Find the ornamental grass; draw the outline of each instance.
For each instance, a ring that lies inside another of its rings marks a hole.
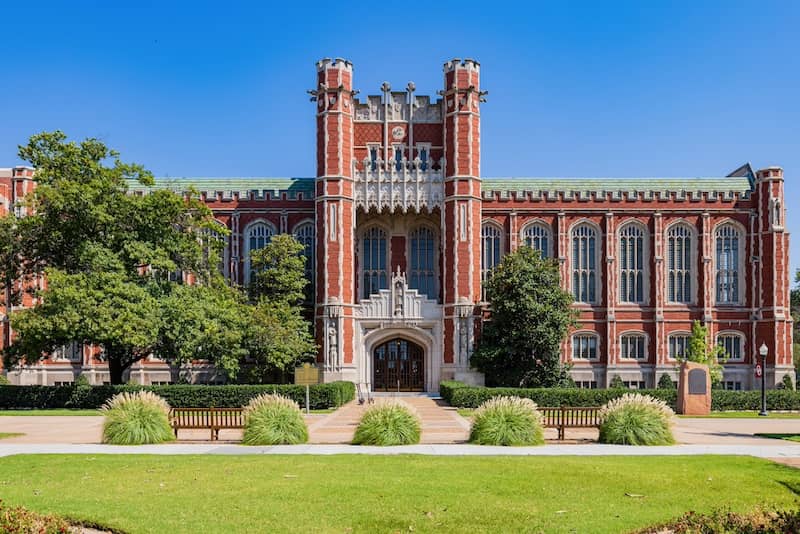
[[[308,429],[299,406],[295,401],[284,396],[276,394],[262,394],[250,400],[244,410],[244,429],[243,444],[248,445],[286,445],[306,443],[308,439]]]
[[[401,401],[387,400],[368,407],[361,417],[354,436],[353,444],[360,445],[368,445],[385,446],[419,444],[421,433],[421,419],[413,407]]]
[[[470,443],[482,445],[521,446],[540,445],[544,443],[543,416],[537,409],[537,405],[530,399],[517,397],[499,396],[488,400],[479,406],[473,414],[470,435]]]
[[[663,402],[647,395],[629,393],[608,402],[600,410],[600,427],[599,442],[604,443],[630,445],[645,445],[649,446],[674,444],[675,440],[672,431],[672,422],[674,415],[672,409]]]
[[[102,406],[101,411],[105,418],[103,426],[103,443],[119,445],[130,445],[155,444],[174,440],[173,432],[170,425],[169,416],[170,407],[164,399],[149,391],[122,392],[111,398]]]

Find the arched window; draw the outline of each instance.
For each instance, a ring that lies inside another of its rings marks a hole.
[[[502,257],[502,234],[500,228],[490,223],[485,223],[482,228],[481,280],[482,284],[482,299],[486,301],[486,283],[493,269],[499,264]]]
[[[256,222],[247,227],[247,239],[246,243],[247,247],[245,258],[246,264],[245,274],[247,275],[246,284],[252,279],[254,272],[251,267],[251,256],[252,252],[263,248],[268,244],[275,232],[272,226],[264,222]]]
[[[667,285],[668,293],[667,297],[669,302],[690,303],[692,299],[692,231],[686,224],[678,224],[669,229],[667,235]]]
[[[435,246],[435,241],[433,232],[429,228],[421,227],[416,229],[411,233],[409,247],[410,245],[410,256],[409,287],[413,288],[418,290],[420,294],[425,295],[430,299],[437,299],[434,256]]]
[[[543,258],[550,256],[551,233],[549,228],[545,225],[541,223],[534,223],[524,228],[523,233],[523,241],[525,245],[539,251]]]
[[[716,243],[716,295],[717,303],[724,304],[734,304],[739,303],[740,297],[739,279],[740,261],[740,233],[733,224],[723,224],[717,228],[715,235]]]
[[[717,335],[717,344],[722,347],[725,353],[725,357],[729,360],[742,360],[744,357],[744,336],[737,332],[723,332]]]
[[[387,246],[387,239],[385,231],[377,227],[372,227],[363,234],[361,245],[361,256],[363,287],[362,296],[366,298],[382,289],[387,289],[388,285],[386,268]]]
[[[303,253],[305,260],[305,275],[309,282],[306,287],[306,298],[309,302],[313,301],[315,277],[314,278],[315,266],[315,227],[313,223],[307,222],[299,225],[294,229],[293,234],[296,240],[304,246]]]
[[[576,333],[571,337],[572,345],[572,360],[593,360],[598,359],[599,351],[599,337],[593,333]]]
[[[644,333],[636,332],[634,333],[626,333],[620,336],[620,357],[623,359],[632,359],[643,360],[647,358],[646,343],[646,336]]]
[[[572,230],[572,271],[573,275],[572,288],[575,301],[586,303],[595,303],[597,299],[597,238],[596,231],[591,225],[581,224]]]
[[[685,359],[689,345],[690,334],[682,332],[680,333],[670,334],[668,338],[668,353],[669,359],[675,360],[678,359]]]
[[[215,220],[215,228],[207,228],[202,230],[202,241],[204,248],[204,253],[203,257],[206,268],[211,269],[210,263],[213,252],[218,252],[218,268],[220,273],[227,279],[229,278],[229,240],[228,236],[224,234],[225,225],[221,222]],[[215,229],[218,226],[219,230]]]
[[[638,224],[626,224],[621,228],[619,238],[619,264],[620,268],[619,291],[619,302],[640,303],[644,302],[644,267],[645,263],[644,252],[644,231]]]

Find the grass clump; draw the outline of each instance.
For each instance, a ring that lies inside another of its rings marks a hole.
[[[748,513],[739,513],[728,510],[717,510],[708,514],[702,514],[692,511],[688,512],[678,519],[668,523],[636,531],[636,534],[723,533],[779,534],[800,532],[800,509],[778,510],[770,510],[762,507]]]
[[[103,443],[118,445],[130,445],[155,444],[174,440],[169,418],[170,407],[164,399],[148,391],[136,391],[117,394],[106,402],[101,409],[101,413],[105,418],[103,426]]]
[[[244,432],[243,443],[247,445],[279,445],[300,444],[308,441],[308,430],[298,404],[293,400],[279,394],[262,394],[250,400],[244,410]]]
[[[601,408],[600,415],[601,421],[599,439],[601,443],[632,445],[667,445],[675,443],[674,437],[672,433],[672,419],[675,413],[663,402],[647,395],[635,394],[626,394],[621,397],[608,402]]]
[[[370,445],[385,446],[419,444],[421,433],[421,421],[419,416],[413,408],[404,402],[391,400],[378,403],[367,408],[359,421],[352,444],[361,445]]]
[[[518,446],[539,445],[544,443],[543,426],[543,417],[532,400],[524,398],[503,396],[493,398],[485,402],[474,411],[470,435],[470,442],[483,445]]]

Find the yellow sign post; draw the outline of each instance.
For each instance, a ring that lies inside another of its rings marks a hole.
[[[306,385],[306,413],[310,413],[310,385],[317,384],[320,382],[320,369],[317,367],[309,363],[304,363],[301,367],[296,367],[294,375],[295,379],[295,384],[300,385]]]

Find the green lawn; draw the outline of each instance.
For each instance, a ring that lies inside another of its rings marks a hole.
[[[0,439],[15,437],[24,435],[25,434],[19,433],[6,433],[0,432]]]
[[[800,434],[773,433],[757,433],[756,436],[766,438],[779,439],[796,442],[800,442]]]
[[[129,532],[458,532],[623,532],[676,517],[689,510],[706,511],[726,505],[741,512],[760,505],[790,506],[800,493],[800,470],[749,457],[466,457],[392,456],[201,456],[38,455],[0,458],[0,493],[6,503],[23,505],[35,511],[54,513],[94,521]]]
[[[23,409],[18,410],[0,410],[0,416],[62,416],[66,415],[73,416],[97,416],[101,415],[99,410],[89,409],[33,409],[29,410]]]

